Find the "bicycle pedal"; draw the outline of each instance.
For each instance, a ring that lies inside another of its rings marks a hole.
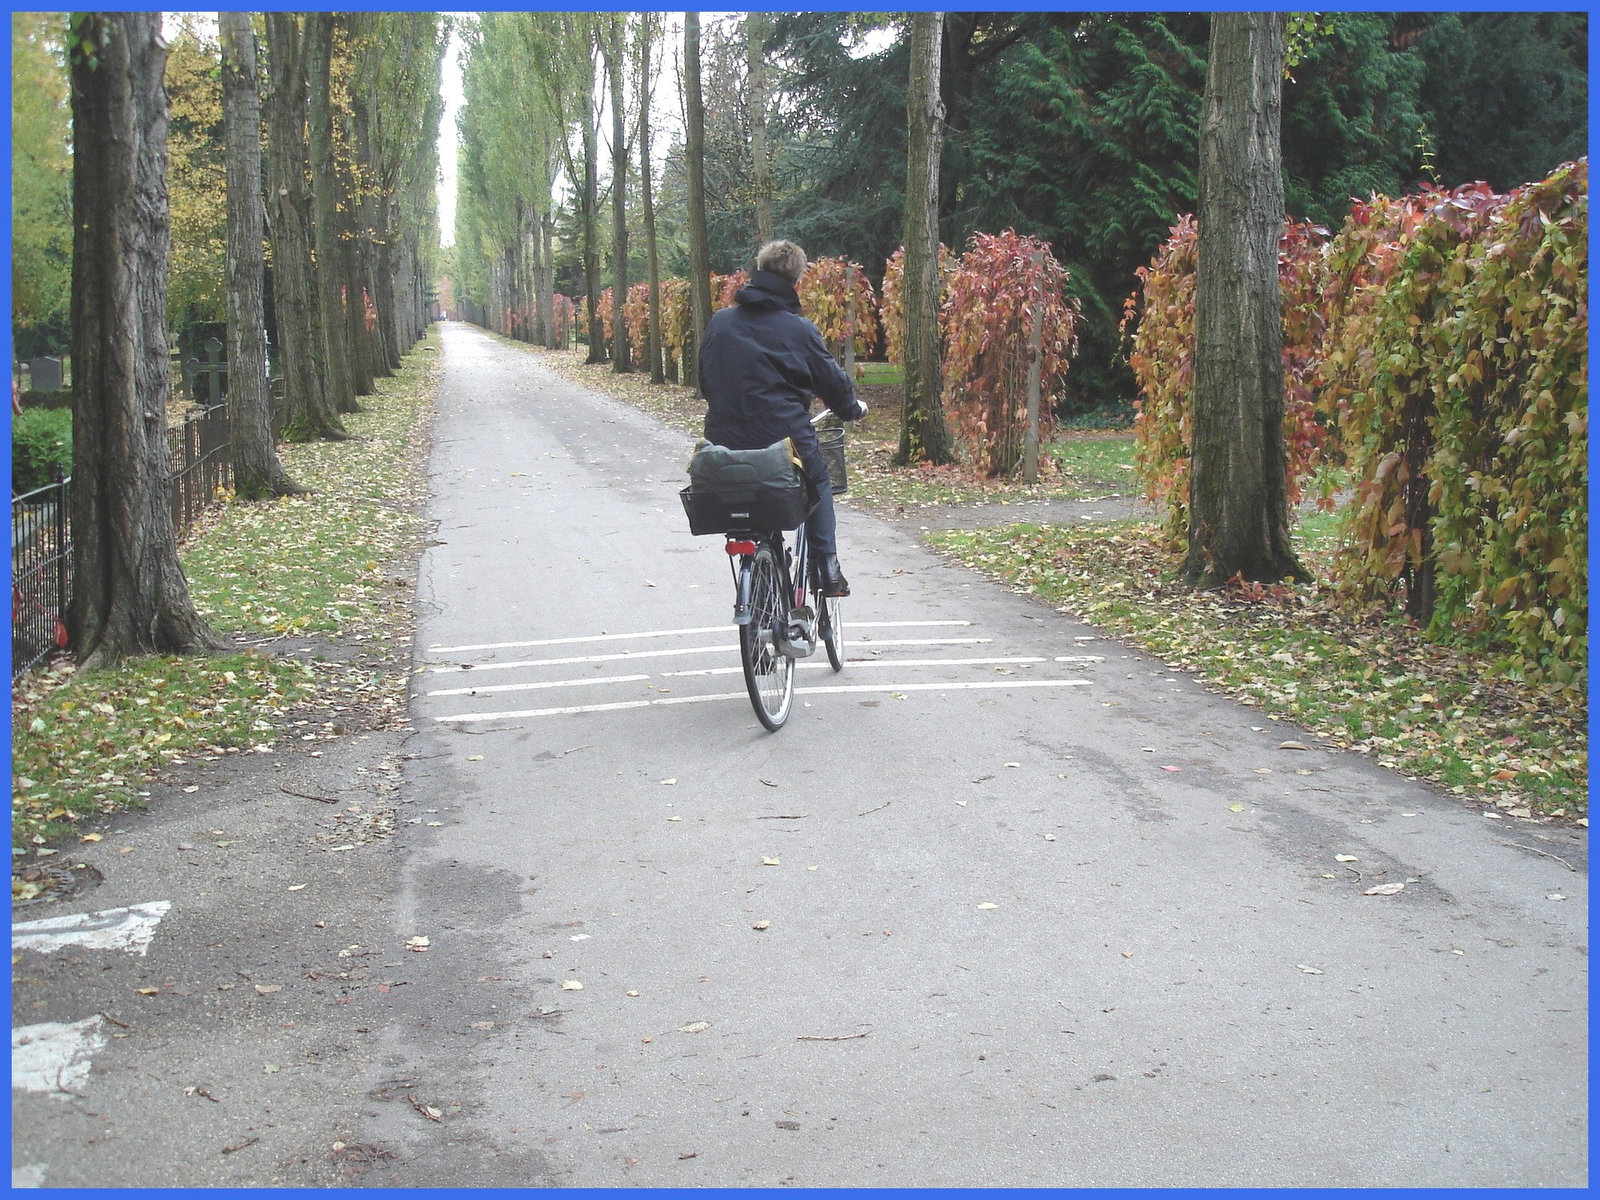
[[[799,606],[790,610],[788,619],[781,625],[777,648],[787,657],[794,659],[807,657],[814,652],[816,645],[816,617],[810,606]]]

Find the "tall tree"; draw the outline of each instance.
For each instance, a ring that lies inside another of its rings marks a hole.
[[[698,11],[684,14],[684,117],[686,129],[687,198],[690,252],[689,287],[694,328],[693,354],[685,356],[685,383],[692,387],[698,383],[698,351],[711,315],[709,248],[706,229],[704,151],[705,130],[700,74],[700,20]]]
[[[941,354],[938,324],[939,284],[938,208],[942,133],[941,125],[940,76],[942,13],[919,12],[912,15],[909,86],[907,92],[907,165],[904,232],[905,257],[902,284],[904,324],[904,386],[900,445],[895,460],[902,465],[917,462],[948,463],[954,458],[942,408]]]
[[[660,270],[652,179],[650,124],[653,101],[653,51],[656,37],[657,19],[654,13],[643,12],[639,22],[638,122],[641,174],[641,195],[645,229],[649,306],[647,354],[652,383],[665,383],[661,336]]]
[[[170,384],[170,359],[165,328],[166,284],[170,229],[165,181],[167,101],[162,85],[166,49],[159,13],[75,13],[70,36],[73,131],[73,265],[71,299],[73,374],[72,598],[67,620],[72,649],[81,669],[100,667],[139,653],[190,653],[221,645],[194,607],[179,560],[171,509],[166,413]]]
[[[750,12],[744,18],[747,58],[747,102],[753,175],[753,186],[758,244],[764,244],[775,237],[772,201],[771,172],[767,144],[768,71],[765,57],[766,43],[771,25],[771,16],[763,12]]]
[[[167,180],[172,229],[168,289],[168,328],[177,332],[194,323],[219,321],[225,318],[224,286],[227,230],[223,121],[218,48],[207,29],[191,14],[182,14],[169,44],[163,78],[168,98]]]
[[[616,11],[610,15],[607,48],[612,119],[613,306],[613,372],[626,373],[633,371],[627,326],[623,313],[623,307],[628,297],[628,235],[626,206],[628,151],[624,105],[624,14]]]
[[[236,493],[247,500],[302,491],[290,478],[277,455],[271,424],[271,399],[268,385],[263,312],[263,214],[262,210],[259,70],[256,39],[249,14],[235,11],[218,12],[226,154],[227,243],[226,248],[229,381],[228,406],[232,469]]]
[[[1216,587],[1236,577],[1263,582],[1307,577],[1291,547],[1283,424],[1284,403],[1278,250],[1284,222],[1280,137],[1285,18],[1284,13],[1214,13],[1201,120],[1190,531],[1184,574],[1194,584]]]
[[[313,12],[306,15],[305,46],[308,83],[308,149],[314,208],[314,238],[323,333],[327,356],[327,389],[333,409],[342,413],[359,411],[351,370],[350,348],[341,289],[343,278],[341,257],[338,183],[335,172],[336,141],[332,92],[333,50],[337,17],[333,12]]]
[[[294,441],[339,440],[348,436],[326,390],[326,356],[314,254],[311,189],[307,163],[307,91],[300,16],[272,11],[266,15],[269,68],[266,113],[268,132],[267,175],[275,315],[286,404],[284,436]]]

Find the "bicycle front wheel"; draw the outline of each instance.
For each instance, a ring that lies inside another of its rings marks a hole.
[[[794,683],[794,662],[777,647],[777,636],[788,614],[788,598],[780,567],[770,546],[761,545],[749,561],[751,617],[748,623],[740,627],[740,643],[743,671],[750,699],[758,719],[771,732],[783,727],[792,706]]]
[[[843,631],[840,598],[835,596],[823,596],[819,590],[816,596],[816,609],[818,617],[818,632],[826,648],[829,661],[835,673],[842,671],[844,664]]]

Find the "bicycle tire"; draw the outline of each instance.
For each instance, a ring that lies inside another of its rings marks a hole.
[[[749,595],[752,610],[749,622],[740,627],[741,662],[750,700],[760,722],[767,730],[777,732],[786,721],[792,706],[794,683],[794,661],[778,650],[776,634],[790,609],[782,572],[770,545],[761,545],[750,558],[748,569],[751,573]]]
[[[842,671],[844,665],[843,628],[839,597],[823,595],[819,590],[815,596],[819,635],[825,646],[830,664],[835,673]]]

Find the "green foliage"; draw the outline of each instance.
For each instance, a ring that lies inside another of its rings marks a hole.
[[[193,323],[225,320],[227,207],[225,150],[220,69],[220,49],[214,38],[205,34],[193,15],[183,15],[168,53],[163,76],[169,104],[168,151],[168,194],[171,229],[168,284],[168,329],[175,333]]]
[[[22,357],[67,351],[72,244],[68,85],[62,40],[68,30],[58,13],[12,13],[11,206],[11,288],[14,353]]]
[[[53,482],[57,474],[70,475],[72,470],[72,412],[65,408],[27,408],[12,417],[12,487],[14,493],[27,492]]]
[[[1504,197],[1482,184],[1360,203],[1324,250],[1320,228],[1289,225],[1279,261],[1284,297],[1286,422],[1291,498],[1315,478],[1327,503],[1337,476],[1324,468],[1339,453],[1350,488],[1331,571],[1340,596],[1351,605],[1399,603],[1437,639],[1472,640],[1501,652],[1500,667],[1513,674],[1581,688],[1587,653],[1587,160]],[[1181,542],[1187,527],[1188,392],[1192,375],[1194,230],[1186,219],[1141,274],[1144,295],[1129,299],[1130,360],[1141,383],[1137,460],[1147,495],[1166,506],[1167,542]]]

